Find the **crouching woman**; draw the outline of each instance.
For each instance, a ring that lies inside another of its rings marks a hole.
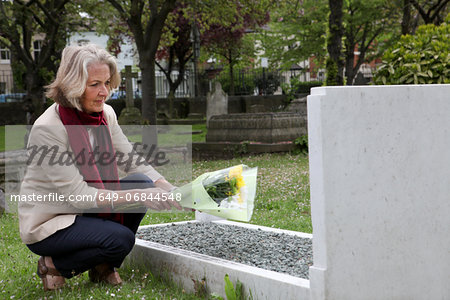
[[[40,256],[37,265],[37,273],[42,279],[44,290],[53,290],[63,286],[67,278],[89,270],[89,279],[94,282],[104,282],[115,285],[122,282],[117,270],[134,245],[136,231],[147,209],[159,210],[175,208],[181,209],[180,205],[167,194],[175,187],[149,165],[136,163],[136,159],[123,170],[130,175],[120,180],[117,171],[125,166],[117,164],[117,153],[130,154],[134,150],[118,125],[117,118],[111,106],[105,104],[112,90],[118,87],[120,79],[115,59],[104,49],[91,44],[83,46],[69,46],[64,49],[56,78],[47,88],[47,96],[55,101],[35,122],[30,134],[28,146],[29,152],[44,149],[37,155],[30,156],[28,168],[21,187],[21,194],[47,196],[47,202],[27,201],[19,204],[19,221],[21,238],[30,250]],[[116,212],[118,208],[123,208],[135,201],[143,208],[137,212],[129,213]],[[60,159],[72,152],[73,163],[67,163],[68,159]],[[165,201],[152,201],[152,199],[165,199]]]

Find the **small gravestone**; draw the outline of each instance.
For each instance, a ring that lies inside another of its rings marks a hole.
[[[208,124],[211,117],[215,115],[220,115],[227,114],[228,112],[228,95],[223,91],[220,83],[216,81],[215,86],[215,87],[212,93],[208,93],[207,98],[207,111],[206,115],[207,119],[207,124]]]
[[[121,75],[125,78],[126,98],[126,107],[122,110],[118,120],[119,124],[126,125],[141,125],[141,114],[138,108],[134,107],[133,84],[133,78],[137,78],[138,76],[137,72],[133,72],[130,65],[125,66],[125,71],[122,71]]]
[[[278,86],[277,90],[274,92],[274,95],[282,95],[283,93],[281,86]]]

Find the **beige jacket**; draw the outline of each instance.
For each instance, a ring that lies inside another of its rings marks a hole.
[[[42,195],[57,194],[67,198],[71,195],[86,195],[94,199],[97,192],[96,188],[87,185],[75,164],[68,165],[54,164],[49,164],[50,154],[38,159],[32,159],[28,167],[21,186],[21,195],[38,194]],[[42,206],[28,201],[26,202],[20,201],[19,206],[19,222],[21,239],[27,244],[32,244],[42,240],[56,232],[73,224],[77,213],[46,212],[42,210]],[[59,116],[57,104],[52,104],[36,121],[30,133],[28,149],[32,146],[43,147],[51,147],[56,146],[60,154],[65,151],[71,152],[67,133]],[[111,106],[104,104],[104,113],[111,134],[113,146],[116,152],[128,153],[132,152],[132,146],[118,125],[116,114]],[[136,165],[136,156],[129,167],[127,173],[144,173],[154,181],[163,178],[159,173],[150,166]],[[77,209],[87,209],[96,207],[96,201],[87,201],[71,202],[65,201],[62,205],[70,205]],[[118,167],[124,169],[125,164]],[[29,155],[31,150],[27,150]]]

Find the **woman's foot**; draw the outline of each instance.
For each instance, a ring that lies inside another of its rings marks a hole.
[[[89,271],[89,277],[91,281],[96,283],[100,282],[104,282],[113,285],[118,285],[122,283],[122,281],[117,271],[107,263],[103,263],[103,264],[98,265],[90,270]]]
[[[43,257],[39,257],[38,264],[37,273],[41,279],[43,283],[44,289],[46,291],[51,290],[55,290],[64,286],[65,282],[65,278],[61,275],[59,271],[57,271],[54,265],[51,257],[47,256]]]

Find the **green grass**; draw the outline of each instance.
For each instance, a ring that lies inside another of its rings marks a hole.
[[[195,178],[201,174],[239,164],[245,164],[251,167],[258,167],[257,191],[255,201],[255,206],[252,218],[250,223],[265,226],[311,233],[312,229],[310,214],[309,173],[307,156],[303,155],[279,154],[266,154],[254,156],[236,158],[229,160],[207,161],[193,162],[193,177]]]
[[[5,126],[0,126],[0,152],[7,151],[22,149],[24,148],[24,138],[26,134],[27,130],[25,125],[11,125],[7,127]]]
[[[195,131],[202,131],[202,133],[198,134],[193,134],[192,137],[192,142],[205,142],[206,140],[206,134],[207,132],[206,123],[204,124],[198,124],[192,125],[192,130]]]
[[[24,139],[23,139],[25,132],[24,133],[25,127],[23,126],[15,126],[8,129],[11,130],[7,135],[8,139],[8,150],[13,150],[22,149],[24,145]],[[181,146],[191,141],[190,135],[159,134],[159,142],[163,146]],[[200,134],[192,134],[192,142],[205,142],[206,132],[206,124],[198,124],[196,125],[192,125],[192,130],[197,131],[201,130],[203,132]],[[6,134],[5,130],[6,126],[0,126],[0,152],[6,151]],[[133,142],[142,142],[142,138],[141,135],[131,135],[127,137]],[[178,126],[181,130],[188,127],[185,126]],[[16,131],[18,131],[16,135]]]
[[[0,299],[7,299],[108,299],[114,297],[130,299],[200,299],[194,295],[185,293],[182,289],[175,286],[169,281],[159,278],[154,278],[148,271],[128,268],[121,268],[120,272],[121,276],[124,281],[123,285],[119,287],[113,287],[103,284],[95,284],[90,282],[86,273],[80,275],[66,281],[67,283],[63,289],[53,292],[44,292],[40,278],[36,274],[36,268],[38,256],[29,251],[21,242],[19,237],[17,228],[18,224],[17,215],[9,214],[0,217],[0,227],[2,232],[0,254]]]
[[[112,297],[132,299],[202,299],[192,294],[188,294],[169,281],[153,277],[147,269],[135,270],[125,267],[119,270],[124,283],[121,287],[112,287],[101,284],[94,284],[89,281],[86,273],[68,280],[66,287],[56,292],[44,292],[40,280],[36,274],[36,264],[38,256],[29,251],[19,238],[18,227],[18,217],[14,214],[6,214],[0,217],[0,299],[43,299],[51,296],[55,299],[108,299]],[[250,223],[272,227],[306,232],[311,233],[312,229],[310,215],[308,158],[303,155],[277,154],[266,154],[257,156],[237,158],[230,160],[208,161],[201,161],[193,162],[193,174],[194,178],[206,172],[220,169],[242,163],[254,167],[258,167],[258,181],[254,212]],[[190,220],[194,218],[194,212],[181,212],[179,213],[148,213],[144,219],[142,225]]]
[[[5,126],[0,126],[0,152],[1,152],[5,151]]]
[[[190,142],[205,142],[206,134],[206,124],[197,124],[192,126],[192,131],[203,131],[199,134],[191,134],[193,135],[185,134],[177,134],[183,132],[189,132],[191,129],[191,125],[164,125],[166,126],[170,126],[170,132],[166,133],[158,133],[158,145],[163,147],[184,146]],[[142,142],[142,134],[133,134],[131,135],[127,135],[128,139],[132,142]]]

